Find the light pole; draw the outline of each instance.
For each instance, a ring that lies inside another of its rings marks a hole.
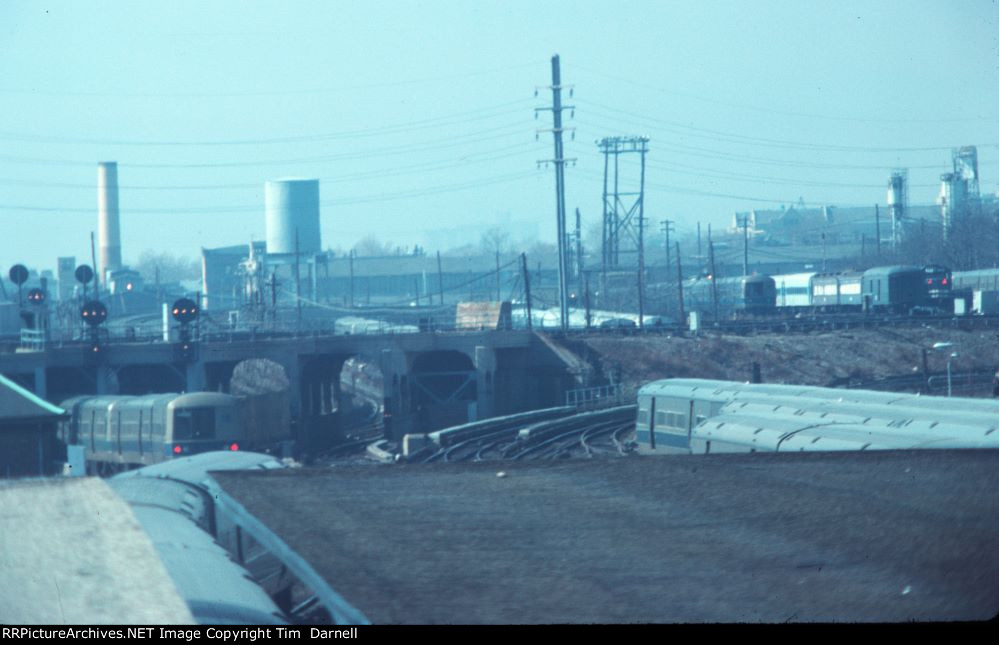
[[[947,396],[948,398],[952,397],[952,360],[959,356],[957,352],[951,352],[948,357],[947,364]],[[933,344],[932,349],[936,350],[949,348],[953,346],[953,343],[949,342],[937,342]]]

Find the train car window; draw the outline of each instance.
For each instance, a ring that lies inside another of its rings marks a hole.
[[[647,423],[649,420],[649,411],[646,409],[639,409],[637,419],[638,423]]]
[[[661,410],[656,412],[656,416],[655,425],[658,426],[665,425],[669,425],[669,420],[667,419],[667,415],[666,411]]]
[[[215,408],[190,408],[175,410],[174,423],[174,440],[189,440],[210,439],[215,437]]]

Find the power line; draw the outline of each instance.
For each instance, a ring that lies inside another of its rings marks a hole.
[[[464,167],[473,164],[484,163],[512,157],[520,156],[521,152],[533,148],[533,142],[523,142],[495,149],[472,153],[463,157],[458,161],[434,161],[397,167],[345,174],[319,179],[322,183],[342,183],[370,177],[396,176]],[[119,182],[119,189],[123,191],[139,190],[148,191],[167,190],[171,191],[186,190],[260,189],[261,184],[257,182],[237,184],[162,185],[133,185]],[[20,180],[0,178],[0,184],[44,187],[94,190],[94,184],[67,183]],[[511,150],[517,151],[503,154],[492,154]]]
[[[310,88],[298,90],[257,90],[242,92],[208,92],[152,93],[103,92],[82,92],[46,90],[19,88],[0,88],[0,93],[21,94],[34,94],[48,96],[113,97],[146,98],[166,98],[170,97],[185,98],[276,96],[335,93],[378,88],[451,81],[478,76],[522,69],[529,67],[537,67],[536,63],[524,63],[522,64],[489,69],[462,74],[419,78],[399,81],[363,84],[333,88]]]
[[[927,169],[938,170],[947,168],[947,163],[942,163],[927,165],[919,165],[897,162],[878,165],[848,164],[835,164],[785,159],[777,159],[770,157],[761,157],[720,151],[702,147],[686,146],[675,143],[664,143],[656,148],[661,148],[681,155],[731,161],[737,161],[763,165],[798,167],[803,167],[832,170],[890,170],[902,166],[912,169]],[[597,130],[607,129],[584,121],[582,123]]]
[[[524,105],[532,100],[526,98],[491,106],[425,119],[397,123],[375,128],[347,131],[307,134],[287,137],[252,139],[171,141],[161,140],[128,140],[61,137],[0,131],[0,138],[25,142],[45,144],[86,144],[128,146],[234,146],[321,142],[344,139],[373,137],[468,123],[513,114],[519,114],[521,109],[511,109],[495,112],[501,108]],[[469,116],[485,111],[493,111],[488,114]]]
[[[928,119],[910,119],[895,117],[866,117],[797,112],[767,108],[741,103],[720,100],[716,98],[690,93],[669,90],[646,83],[636,81],[618,76],[610,75],[592,69],[576,66],[583,72],[639,87],[663,94],[678,96],[735,108],[792,117],[832,120],[837,121],[883,123],[942,123],[968,121],[996,121],[999,117],[993,116],[963,117],[948,116]]]
[[[391,193],[382,193],[322,201],[321,206],[328,207],[387,201],[445,193],[518,180],[537,175],[534,171],[522,171],[485,179]],[[194,214],[201,213],[210,214],[260,211],[260,204],[255,205],[226,206],[211,206],[184,208],[129,208],[128,213],[149,214]],[[0,211],[80,213],[92,214],[95,210],[91,209],[16,205],[0,205]]]
[[[359,153],[354,152],[289,159],[209,162],[144,163],[119,160],[119,164],[134,169],[184,169],[289,165],[308,163],[318,163],[348,159],[352,160],[382,156],[391,156],[425,151],[451,148],[504,138],[523,132],[523,126],[519,123],[477,131],[476,133],[503,131],[492,136],[466,139],[462,136],[452,137],[447,143],[439,143],[439,138],[434,140],[374,149]],[[22,157],[15,157],[3,155],[0,160],[19,163],[30,164],[75,166],[93,166],[93,161]]]
[[[858,152],[873,153],[896,152],[950,151],[954,146],[889,147],[857,146],[835,145],[755,137],[735,133],[703,128],[635,113],[595,103],[588,104],[597,107],[598,111],[590,109],[586,112],[607,118],[620,118],[610,114],[602,113],[600,110],[605,110],[656,124],[660,127],[666,126],[666,131],[687,133],[688,135],[718,141],[765,147],[788,148],[810,150],[822,150],[844,152]]]

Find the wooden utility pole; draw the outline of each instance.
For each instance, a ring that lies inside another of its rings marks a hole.
[[[590,300],[589,277],[589,273],[584,273],[584,293],[585,315],[585,326],[588,331],[591,326],[591,307]]]
[[[526,253],[521,253],[521,261],[525,294],[525,300],[527,315],[527,326],[528,330],[532,330],[532,309],[529,272],[527,264]]]
[[[94,269],[95,281],[94,300],[100,300],[100,287],[102,279],[99,272],[96,262],[95,241],[94,231],[92,231],[90,236],[91,238],[91,243],[92,261]]]
[[[710,262],[712,298],[713,302],[714,316],[715,321],[717,321],[719,317],[719,310],[717,288],[717,276],[715,272],[715,261],[714,256],[713,243],[710,239],[710,223],[709,225],[709,254]]]
[[[439,285],[439,304],[442,305],[444,304],[444,300],[443,279],[441,257],[439,249],[437,252],[437,262]]]
[[[876,250],[877,256],[880,260],[881,254],[881,244],[880,225],[879,208],[878,204],[875,204],[876,226]]]
[[[562,133],[563,135],[562,116],[563,110],[572,110],[573,106],[562,105],[562,85],[560,73],[560,58],[556,54],[551,60],[552,85],[552,106],[548,108],[537,108],[536,111],[551,110],[553,116],[554,158],[550,161],[555,165],[556,181],[556,220],[557,226],[559,297],[561,330],[566,332],[568,328],[568,252],[566,246],[565,191],[564,167],[567,160],[564,156]]]
[[[638,291],[639,329],[644,329],[644,271],[645,267],[644,254],[644,219],[639,213],[639,237],[638,260]],[[644,163],[642,168],[643,184],[644,182]]]
[[[498,247],[495,253],[496,278],[495,276],[496,286],[496,292],[497,296],[496,301],[498,302],[502,301],[501,289],[500,272],[500,255]]]
[[[271,306],[272,322],[276,324],[277,320],[276,293],[277,284],[276,277],[276,270],[272,270],[270,281],[271,293]]]
[[[744,276],[749,276],[748,267],[748,214],[742,217],[742,226],[744,234],[744,248],[743,271]]]
[[[296,226],[295,237],[295,271],[296,293],[296,334],[301,330],[301,294],[300,271],[299,263],[300,259],[299,240],[299,231]]]
[[[352,309],[354,306],[354,289],[355,285],[354,278],[354,260],[355,250],[351,248],[349,255],[349,305]]]
[[[671,256],[670,233],[673,226],[673,221],[668,219],[664,219],[660,221],[660,229],[665,235],[665,241],[666,261],[667,271],[671,264]]]
[[[679,311],[679,323],[682,327],[686,325],[683,295],[683,282],[682,267],[679,243],[677,241],[676,246],[677,272],[678,299]]]

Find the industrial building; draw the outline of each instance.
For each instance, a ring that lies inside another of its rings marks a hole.
[[[886,205],[865,207],[838,207],[831,205],[807,208],[803,202],[778,209],[764,209],[736,213],[728,233],[735,235],[747,234],[758,244],[810,246],[846,244],[857,246],[866,245],[890,248],[898,245],[907,234],[916,230],[933,238],[945,240],[959,218],[972,214],[984,204],[996,204],[996,195],[981,195],[977,151],[975,145],[953,149],[951,157],[952,172],[941,174],[941,188],[935,204],[910,205],[908,170],[899,169],[892,172],[887,184]]]
[[[0,478],[53,475],[61,472],[65,449],[56,438],[57,423],[66,414],[62,409],[49,403],[12,381],[0,375]]]

